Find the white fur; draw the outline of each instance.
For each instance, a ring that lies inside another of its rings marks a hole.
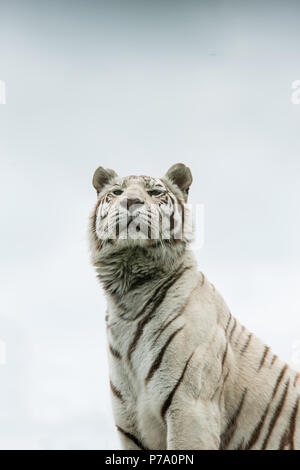
[[[149,449],[268,449],[290,448],[300,449],[300,405],[298,410],[300,391],[299,375],[266,349],[265,345],[236,321],[219,293],[197,268],[193,254],[186,250],[186,240],[179,243],[147,243],[143,240],[127,240],[99,245],[95,229],[101,222],[94,213],[91,220],[90,234],[93,263],[106,291],[108,309],[107,320],[108,352],[114,417],[124,449],[137,449],[143,447]],[[133,180],[141,197],[146,197],[144,179]],[[179,190],[169,180],[168,188],[177,199],[183,200]],[[129,180],[126,191],[133,189]]]

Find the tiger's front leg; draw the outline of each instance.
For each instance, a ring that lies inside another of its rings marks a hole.
[[[204,402],[199,400],[195,403],[183,401],[170,408],[166,416],[167,432],[167,450],[218,450],[220,445],[220,434],[221,430],[220,417],[220,412],[218,406],[212,402]]]
[[[121,441],[122,450],[146,450],[141,441],[137,438],[137,433],[129,432],[117,425],[117,429],[119,433],[120,443]]]

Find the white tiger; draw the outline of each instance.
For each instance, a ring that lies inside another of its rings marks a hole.
[[[181,163],[171,167],[164,178],[137,176],[119,177],[114,171],[98,167],[93,178],[93,184],[97,191],[98,199],[90,221],[90,243],[93,263],[106,293],[108,308],[106,317],[111,390],[115,423],[124,449],[300,449],[300,375],[282,361],[264,344],[233,317],[221,296],[203,274],[198,272],[193,253],[187,249],[191,240],[188,234],[176,238],[175,212],[186,207],[188,191],[192,180],[191,171]],[[169,237],[164,233],[163,220],[168,217],[170,221]],[[130,234],[130,226],[138,219],[134,229]],[[153,228],[156,237],[148,236]]]

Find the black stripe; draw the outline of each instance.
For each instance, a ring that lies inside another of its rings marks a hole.
[[[265,409],[265,410],[260,420],[254,430],[248,442],[246,448],[245,446],[244,450],[250,450],[255,444],[258,440],[260,436],[264,423],[270,407],[270,402]]]
[[[144,312],[145,314],[147,309],[150,305],[151,309],[150,312],[147,313],[147,315],[151,315],[152,312],[156,310],[163,301],[166,296],[168,291],[177,280],[183,275],[186,270],[190,269],[190,267],[186,267],[180,270],[179,269],[175,272],[167,279],[162,281],[143,306],[142,308],[135,317],[135,320],[140,317]]]
[[[293,413],[291,417],[290,424],[290,441],[291,449],[293,450],[295,449],[294,438],[295,431],[296,427],[296,420],[298,412],[300,395],[299,397],[298,395],[296,403],[294,406]]]
[[[228,348],[228,344],[229,344],[227,340],[225,350],[223,354],[222,361],[222,371],[223,369],[223,365],[224,367],[225,360],[227,356]]]
[[[102,201],[103,200],[99,199],[98,200],[95,206],[93,213],[91,217],[91,225],[93,237],[95,244],[97,249],[100,250],[102,246],[102,240],[99,239],[97,235],[96,230],[97,214],[99,206]]]
[[[175,225],[174,214],[175,210],[174,208],[174,204],[172,204],[172,212],[169,216],[170,223],[169,228],[170,230],[169,237],[170,239],[172,234],[174,237],[174,229]]]
[[[243,355],[247,349],[249,345],[253,335],[251,334],[253,333],[250,333],[247,340],[245,344],[242,348],[241,351],[241,355]]]
[[[288,380],[286,384],[280,400],[278,405],[277,406],[272,418],[270,422],[267,434],[263,443],[262,450],[266,450],[270,437],[278,419],[281,412],[284,406],[284,405],[288,391],[290,380]]]
[[[289,436],[289,432],[287,428],[284,433],[280,441],[279,450],[287,450],[286,447],[288,444],[290,447]],[[290,448],[289,446],[289,450],[293,450]]]
[[[194,351],[190,356],[186,363],[180,376],[176,384],[169,394],[163,405],[161,409],[161,415],[163,419],[165,419],[165,415],[171,404],[174,396],[183,379],[187,368],[194,353]]]
[[[132,341],[129,346],[127,353],[127,358],[129,362],[131,360],[131,356],[135,349],[137,345],[138,341],[141,336],[143,332],[144,326],[151,320],[154,315],[149,316],[145,317],[141,320],[139,322],[136,329],[135,334]]]
[[[147,313],[147,309],[152,303],[156,301],[157,298],[166,287],[166,292],[170,283],[176,282],[177,276],[180,277],[181,273],[180,268],[183,266],[181,265],[178,270],[171,274],[169,278],[160,280],[161,281],[157,283],[155,289],[153,285],[154,290],[151,295],[148,299],[141,307],[136,315],[132,320],[136,320],[143,314]],[[146,281],[153,279],[157,276],[157,271],[151,273],[151,277],[149,274],[145,277],[145,275],[143,278],[139,277],[130,285],[129,291],[142,284],[143,284],[142,280]],[[121,314],[120,317],[124,317],[124,316],[128,315],[128,311],[125,309],[124,313]]]
[[[116,425],[117,430],[129,439],[134,442],[136,446],[143,450],[148,450],[142,443],[141,441],[132,434],[123,430],[120,426]]]
[[[183,308],[179,313],[172,318],[161,328],[157,331],[156,332],[155,337],[153,341],[153,346],[157,341],[158,339],[161,335],[167,328],[170,324],[174,322],[178,317],[182,315]]]
[[[270,366],[271,367],[275,362],[278,358],[278,356],[277,355],[273,355],[273,356]]]
[[[287,428],[284,433],[280,442],[280,450],[287,450],[286,447],[289,446],[289,450],[294,450],[295,446],[294,445],[294,436],[296,424],[296,419],[298,410],[299,402],[299,395],[293,408],[292,413],[289,420],[289,424]]]
[[[247,393],[247,389],[245,389],[243,393],[240,401],[238,406],[229,423],[225,431],[222,433],[221,438],[221,442],[220,446],[221,450],[223,450],[227,448],[235,432],[236,431],[238,418],[241,412],[245,399]]]
[[[265,360],[270,349],[268,346],[265,346],[263,355],[261,360],[257,371],[259,372],[264,364]]]
[[[251,449],[258,440],[260,436],[265,420],[270,408],[270,406],[274,398],[279,385],[284,375],[285,369],[286,371],[287,366],[285,366],[281,371],[281,372],[278,377],[272,393],[271,399],[264,412],[259,422],[254,430],[246,447],[245,450],[247,450]],[[263,360],[266,356],[270,348],[269,347],[265,347],[265,351],[262,359],[261,364],[263,364],[264,360]]]
[[[136,277],[136,279],[131,283],[129,289],[128,287],[127,293],[131,292],[131,291],[136,289],[140,289],[144,284],[149,283],[149,281],[154,281],[157,276],[157,270],[156,272],[152,272],[148,273],[146,277],[144,276]]]
[[[153,346],[157,341],[161,335],[171,323],[173,323],[177,318],[181,316],[184,311],[186,307],[186,305],[189,300],[189,297],[182,307],[180,311],[166,323],[160,328],[157,330],[156,331],[154,335]],[[195,287],[194,290],[196,290],[199,284],[199,282],[198,282]],[[203,278],[202,280],[200,285],[204,284],[203,283]]]
[[[273,390],[273,393],[271,399],[273,399],[275,395],[279,385],[281,382],[286,371],[288,367],[286,364],[282,369],[277,379],[275,386]]]
[[[110,343],[109,345],[109,350],[111,353],[115,358],[120,360],[121,359],[121,355]]]
[[[228,330],[229,326],[232,316],[230,312],[229,311],[229,316],[225,329],[225,335],[227,335]]]
[[[188,268],[186,267],[174,276],[172,276],[170,280],[163,287],[163,289],[152,307],[151,311],[143,318],[139,322],[133,339],[131,343],[128,348],[127,357],[130,362],[131,356],[134,351],[141,336],[143,332],[145,326],[154,316],[158,307],[163,301],[169,289],[183,274]]]
[[[147,383],[152,377],[155,372],[159,367],[162,361],[165,352],[168,346],[176,335],[185,327],[183,326],[176,330],[171,334],[159,353],[152,365],[145,379]]]
[[[124,402],[124,401],[123,397],[121,393],[114,385],[110,380],[110,386],[111,390],[115,397],[116,396],[120,401]]]

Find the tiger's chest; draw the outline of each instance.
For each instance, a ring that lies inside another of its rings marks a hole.
[[[109,361],[109,371],[111,386],[113,410],[115,421],[118,426],[131,427],[132,432],[134,431],[149,448],[156,449],[166,449],[166,427],[161,412],[166,396],[166,392],[169,382],[169,375],[174,373],[174,367],[180,360],[174,353],[170,354],[171,341],[180,334],[184,318],[173,318],[172,323],[163,313],[152,320],[151,325],[141,322],[136,322],[131,325],[127,323],[118,322],[108,328],[107,333]]]
[[[192,300],[196,294],[195,288],[202,279],[197,273],[187,272],[188,279],[183,280],[175,286],[164,285],[151,296],[146,299],[141,298],[134,301],[132,311],[128,302],[124,311],[120,311],[118,305],[112,301],[108,305],[107,337],[108,341],[109,371],[111,386],[113,410],[116,424],[139,436],[148,447],[154,449],[164,449],[166,445],[166,430],[164,410],[168,397],[181,375],[187,359],[199,340],[197,328],[191,317],[196,317],[196,301],[191,308]]]

